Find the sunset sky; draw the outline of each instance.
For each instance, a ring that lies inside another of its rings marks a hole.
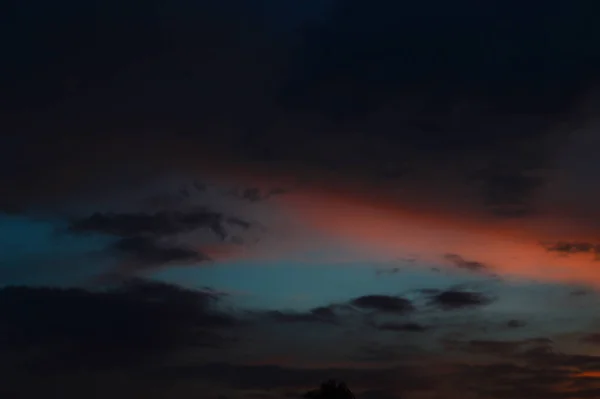
[[[588,2],[547,1],[541,7],[510,1],[359,2],[354,0],[304,1],[297,0],[111,1],[11,2],[0,14],[3,55],[0,73],[0,398],[163,398],[264,399],[297,398],[330,377],[346,382],[359,399],[579,399],[600,397],[600,122],[596,114],[600,101],[600,27],[596,22],[600,8]]]

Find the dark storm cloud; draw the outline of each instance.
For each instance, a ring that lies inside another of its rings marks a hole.
[[[401,297],[384,295],[366,295],[354,299],[349,303],[353,306],[360,309],[380,312],[385,313],[391,313],[402,314],[410,312],[414,310],[414,306],[410,300]]]
[[[452,263],[455,267],[466,270],[476,272],[481,272],[487,270],[488,267],[483,263],[475,261],[465,259],[459,255],[455,254],[444,254],[444,259]]]
[[[543,186],[544,181],[541,177],[527,175],[535,169],[528,165],[503,165],[507,162],[503,160],[498,164],[493,164],[480,171],[473,177],[473,181],[479,184],[483,194],[483,202],[495,215],[509,218],[526,216],[535,212],[530,203],[537,189]],[[509,162],[514,163],[516,159],[512,158]],[[526,159],[529,155],[521,155]],[[539,165],[544,165],[541,161]]]
[[[22,359],[25,367],[33,366],[29,362],[41,370],[49,368],[98,368],[123,366],[159,357],[170,350],[180,347],[217,347],[228,342],[226,331],[237,324],[235,318],[216,309],[219,299],[217,294],[210,292],[191,291],[162,283],[140,280],[131,280],[115,288],[104,291],[89,291],[78,289],[10,287],[0,289],[0,348],[6,357],[34,349],[38,355]]]
[[[183,247],[161,245],[152,239],[143,237],[131,237],[118,240],[113,246],[114,250],[123,255],[128,259],[147,266],[163,264],[174,262],[201,262],[211,260],[208,256],[199,252]]]
[[[274,4],[260,2],[260,6],[237,0],[201,2],[174,1],[162,8],[129,1],[125,7],[112,0],[101,4],[76,6],[61,1],[49,12],[27,13],[21,4],[3,17],[19,22],[2,25],[11,41],[2,76],[8,77],[1,99],[10,118],[2,145],[0,179],[9,183],[0,197],[0,209],[21,210],[89,190],[94,192],[169,171],[197,172],[196,164],[209,157],[222,160],[221,150],[239,160],[258,157],[275,167],[288,162],[351,174],[358,170],[373,179],[407,179],[420,188],[430,182],[412,177],[425,170],[430,173],[448,165],[458,169],[456,187],[476,187],[479,203],[498,216],[523,216],[535,213],[535,200],[546,179],[540,171],[551,166],[557,146],[551,128],[564,119],[587,74],[581,71],[596,71],[581,53],[594,34],[577,35],[570,27],[578,14],[544,7],[552,18],[522,18],[502,5],[500,14],[487,7],[470,5],[468,16],[457,6],[449,13],[441,1],[430,7],[387,2],[368,6],[358,1],[333,1],[332,13],[296,31],[281,30],[281,17],[273,17]],[[238,196],[254,203],[276,194],[278,189],[262,191],[252,187],[238,191]],[[579,44],[571,47],[556,39],[550,46],[542,33],[557,39],[563,33]],[[309,7],[296,3],[287,14],[304,15]],[[44,34],[29,36],[27,24],[35,22],[36,29],[47,27]],[[574,25],[597,31],[597,26],[586,20]],[[46,10],[44,2],[34,1],[27,8]],[[559,23],[557,15],[567,18]]]
[[[200,3],[177,0],[164,5],[150,4],[135,0],[121,2],[111,1],[79,4],[58,0],[51,9],[43,1],[31,1],[26,8],[19,2],[10,1],[2,16],[3,33],[13,37],[12,45],[6,46],[6,60],[2,68],[2,76],[11,76],[12,80],[5,78],[2,106],[17,110],[59,103],[70,96],[84,94],[91,89],[96,89],[123,70],[149,60],[162,60],[163,67],[170,68],[172,72],[183,72],[184,63],[183,52],[188,51],[188,62],[195,63],[195,56],[209,44],[231,45],[240,44],[246,39],[237,35],[246,34],[253,37],[260,29],[261,7],[249,7],[246,2],[236,0],[214,1],[210,0]],[[170,63],[163,62],[170,56]]]
[[[589,64],[589,53],[580,43],[593,43],[592,37],[600,37],[600,29],[576,6],[558,7],[554,4],[540,8],[516,9],[507,5],[453,5],[451,10],[441,0],[423,5],[400,2],[378,2],[367,6],[364,2],[335,0],[330,16],[308,34],[298,60],[300,72],[291,78],[281,97],[285,106],[300,113],[327,120],[328,126],[336,126],[339,131],[368,132],[369,140],[356,141],[352,159],[381,177],[393,169],[398,177],[411,174],[424,159],[440,159],[440,165],[456,165],[465,183],[477,190],[480,203],[494,215],[502,217],[522,217],[534,214],[537,195],[546,183],[548,169],[554,165],[555,155],[561,144],[569,133],[567,128],[557,133],[555,126],[568,123],[573,106],[586,92],[595,68]],[[574,42],[558,40],[549,46],[546,37],[565,37]],[[565,51],[574,57],[566,64]],[[589,28],[591,33],[583,33],[582,26]],[[568,43],[578,43],[576,50]],[[337,167],[346,165],[338,161]]]
[[[557,42],[542,47],[544,38],[560,36],[591,45],[600,32],[591,19],[585,17],[577,6],[557,7],[556,3],[549,4],[542,9],[531,7],[514,9],[512,3],[477,5],[470,1],[461,1],[450,6],[439,0],[425,4],[377,2],[368,6],[357,0],[335,1],[328,19],[315,30],[309,39],[306,63],[311,74],[299,81],[297,91],[304,85],[306,90],[299,92],[309,97],[297,100],[315,99],[310,95],[318,91],[334,96],[336,88],[352,87],[334,97],[326,97],[313,105],[322,107],[323,112],[336,113],[341,117],[353,112],[371,110],[386,102],[397,92],[427,88],[441,93],[461,90],[465,93],[487,90],[494,95],[504,94],[509,98],[495,98],[496,101],[519,101],[512,106],[526,107],[533,110],[546,110],[560,105],[569,99],[561,99],[559,93],[586,78],[576,73],[593,71],[592,67],[586,64],[588,52],[581,47],[570,53],[574,58],[572,63],[547,66],[546,62],[559,61],[572,42]],[[533,96],[553,88],[558,91],[549,98],[537,98]],[[583,36],[582,24],[589,28],[591,36]],[[532,63],[523,66],[520,61],[530,58]],[[518,93],[527,96],[518,100]],[[436,130],[433,121],[429,130]],[[568,81],[556,81],[559,77]],[[445,52],[444,48],[455,50]]]
[[[440,309],[449,311],[452,310],[465,309],[484,306],[493,302],[493,299],[481,293],[475,292],[451,290],[436,292],[429,294],[429,304],[439,307]]]
[[[0,118],[4,134],[0,142],[0,180],[7,183],[1,187],[0,209],[21,213],[31,206],[44,207],[89,193],[108,195],[119,185],[127,187],[174,170],[185,173],[208,158],[221,160],[219,144],[235,145],[246,130],[261,125],[266,109],[273,115],[273,107],[267,104],[289,49],[287,34],[273,24],[282,20],[267,15],[270,1],[250,3],[238,0],[212,0],[197,2],[178,0],[159,5],[132,0],[74,4],[69,1],[58,1],[50,8],[42,1],[34,0],[24,7],[23,3],[11,1],[0,17],[5,62],[1,66]]]
[[[226,224],[235,224],[246,228],[250,227],[250,223],[238,218],[226,218],[223,214],[203,209],[187,212],[168,212],[164,211],[151,214],[147,213],[96,213],[86,218],[72,221],[70,228],[72,232],[95,232],[127,237],[142,235],[161,236],[189,232],[199,229],[208,229],[222,239],[227,239]]]

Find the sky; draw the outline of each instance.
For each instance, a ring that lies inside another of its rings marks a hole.
[[[3,61],[0,67],[0,337],[0,396],[8,398],[164,398],[265,399],[298,398],[331,377],[346,382],[358,399],[578,399],[600,397],[600,191],[598,184],[600,29],[594,17],[600,9],[589,2],[548,1],[536,6],[512,1],[433,0],[418,2],[334,0],[319,2],[292,0],[56,1],[9,1],[0,12]]]

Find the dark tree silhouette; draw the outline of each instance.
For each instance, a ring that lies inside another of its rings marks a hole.
[[[322,383],[319,389],[309,391],[303,395],[304,398],[313,399],[355,399],[354,395],[345,383],[336,381],[332,379]]]

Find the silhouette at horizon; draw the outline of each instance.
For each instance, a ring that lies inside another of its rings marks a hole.
[[[304,394],[303,397],[309,399],[356,399],[354,395],[344,382],[337,381],[331,378],[330,380],[323,382],[319,388],[314,390],[309,391]]]

